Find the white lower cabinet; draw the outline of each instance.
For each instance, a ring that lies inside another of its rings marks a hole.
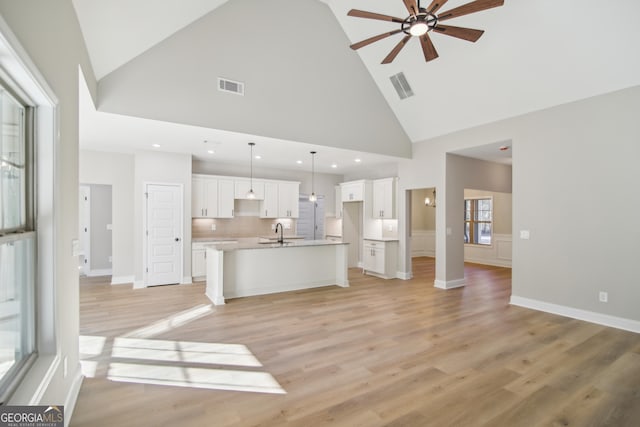
[[[194,248],[192,251],[192,264],[191,275],[194,280],[198,279],[202,279],[206,277],[206,249],[202,248],[201,249]]]
[[[390,241],[370,240],[364,239],[363,269],[364,273],[387,279],[395,278],[397,266],[397,253],[398,241]]]

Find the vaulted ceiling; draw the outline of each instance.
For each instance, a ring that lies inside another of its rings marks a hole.
[[[402,0],[188,0],[109,0],[73,0],[99,83],[99,113],[113,113],[329,147],[401,157],[410,156],[410,143],[490,122],[640,84],[640,55],[636,54],[640,31],[635,18],[640,14],[640,2],[629,0],[616,1],[609,12],[594,0],[506,0],[504,6],[457,18],[448,24],[486,30],[476,44],[433,33],[432,40],[441,57],[426,64],[417,40],[411,40],[391,65],[379,64],[402,36],[393,36],[353,52],[348,44],[396,29],[397,24],[346,16],[349,9],[354,8],[401,17],[408,15]],[[220,76],[245,82],[246,97],[215,94],[216,78]],[[416,95],[400,101],[388,77],[403,71]],[[450,0],[442,10],[465,4],[468,0]]]

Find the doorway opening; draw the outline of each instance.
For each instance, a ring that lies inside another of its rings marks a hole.
[[[79,190],[79,232],[81,248],[81,253],[79,257],[80,267],[80,273],[88,277],[107,276],[112,275],[112,186],[97,184],[81,184]]]

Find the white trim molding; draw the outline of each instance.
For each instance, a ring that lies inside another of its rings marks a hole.
[[[98,269],[94,270],[90,270],[87,274],[87,277],[94,277],[111,276],[112,274],[112,269]]]
[[[512,264],[512,234],[500,234],[494,233],[492,239],[492,245],[486,245],[464,244],[464,261],[472,263],[511,268]]]
[[[446,281],[436,279],[434,282],[434,287],[441,289],[447,290],[452,289],[463,287],[465,286],[465,278],[461,279]]]
[[[410,272],[406,272],[398,271],[396,272],[396,276],[398,279],[405,280],[409,280],[413,278],[413,274]]]
[[[640,333],[640,321],[633,320],[575,308],[554,304],[532,299],[512,295],[510,299],[510,304],[517,306],[549,313],[571,318],[601,325],[638,333]]]
[[[143,289],[147,287],[144,281],[145,280],[136,280],[133,285],[133,289]]]
[[[64,423],[65,427],[69,426],[81,387],[84,377],[82,374],[80,369],[78,369],[64,403],[65,421]]]
[[[132,275],[129,276],[112,276],[111,285],[112,285],[133,284],[135,281],[135,277]]]
[[[412,230],[411,233],[410,239],[411,257],[435,257],[436,254],[435,249],[435,245],[436,235],[435,230]]]

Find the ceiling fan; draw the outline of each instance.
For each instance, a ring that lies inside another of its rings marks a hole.
[[[412,37],[419,37],[426,62],[431,61],[439,56],[429,36],[431,31],[473,42],[477,41],[485,31],[460,27],[440,25],[440,22],[465,15],[504,5],[504,0],[477,0],[438,14],[439,9],[449,0],[433,0],[427,8],[420,7],[420,0],[402,0],[410,14],[405,19],[354,9],[348,12],[349,16],[394,22],[401,24],[399,29],[372,37],[349,46],[355,50],[398,33],[405,33],[404,37],[383,60],[381,64],[387,64],[392,62],[402,49]]]

